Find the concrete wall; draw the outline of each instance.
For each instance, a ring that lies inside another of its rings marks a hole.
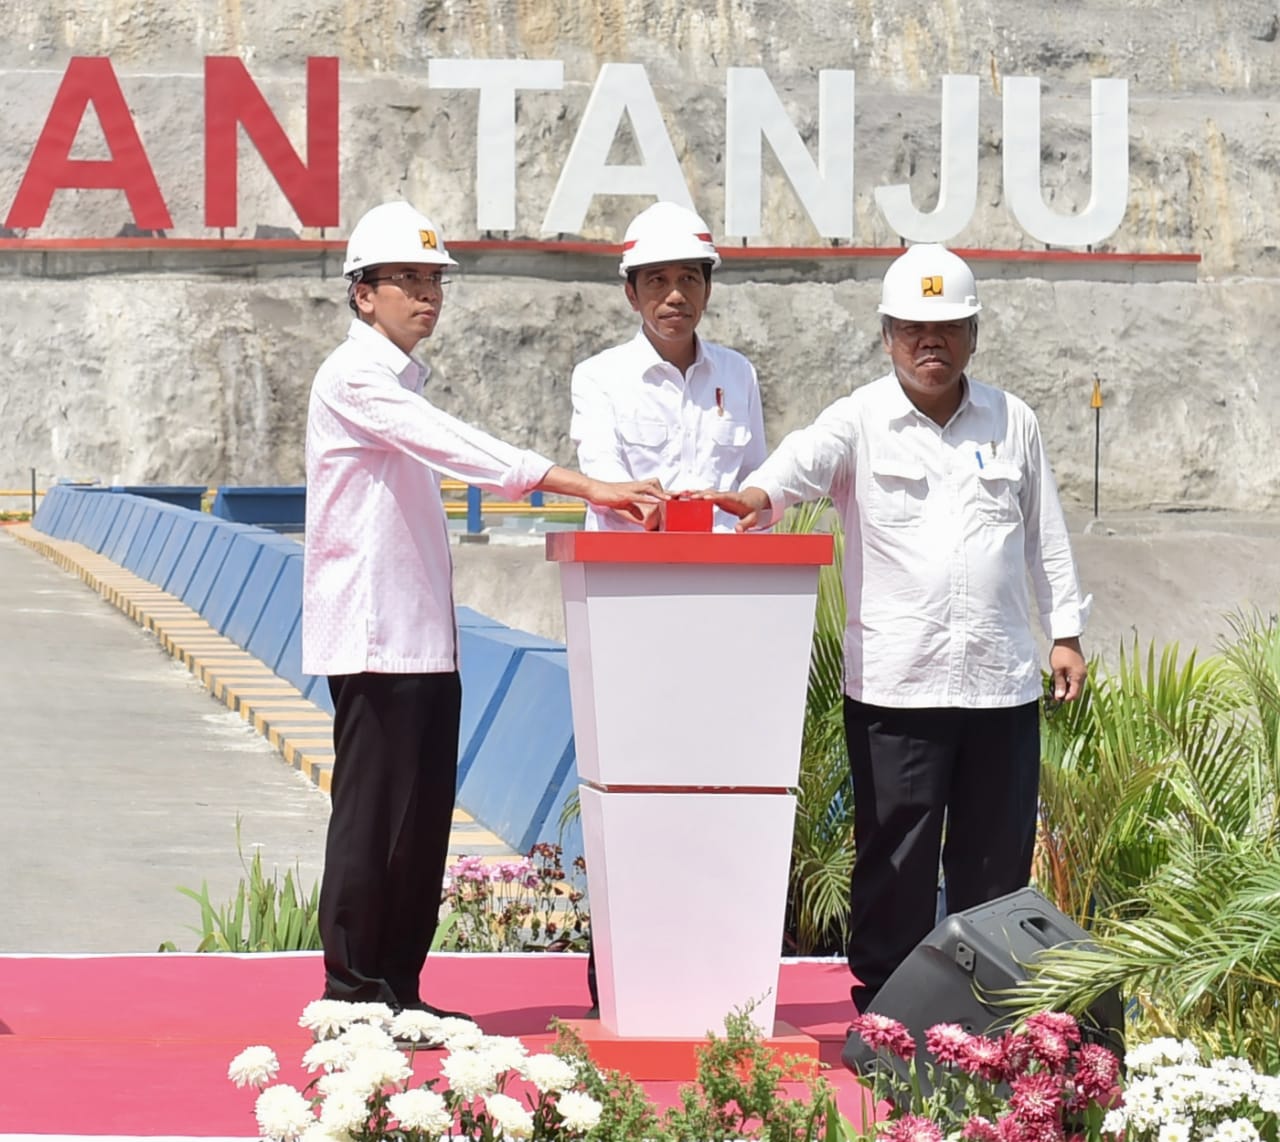
[[[325,236],[338,238],[366,206],[401,193],[429,211],[451,239],[475,238],[476,95],[426,88],[429,58],[523,57],[564,61],[565,90],[522,95],[518,111],[516,237],[535,237],[602,62],[643,62],[690,189],[717,235],[723,226],[725,68],[763,66],[811,147],[816,139],[818,69],[857,70],[855,245],[896,244],[872,198],[877,186],[909,181],[918,207],[937,194],[940,78],[949,73],[981,76],[980,196],[973,222],[952,244],[993,249],[1035,249],[1002,200],[1001,93],[1005,76],[1032,74],[1042,79],[1045,199],[1067,212],[1089,199],[1089,79],[1128,78],[1130,106],[1130,208],[1105,250],[1202,254],[1199,270],[1128,272],[1030,263],[979,263],[985,312],[974,374],[1022,394],[1038,411],[1068,501],[1092,501],[1093,415],[1087,403],[1095,371],[1104,381],[1104,497],[1114,507],[1190,505],[1256,510],[1280,506],[1280,400],[1270,367],[1278,352],[1280,143],[1273,118],[1280,66],[1275,4],[946,0],[923,11],[866,0],[722,4],[477,2],[177,5],[82,2],[14,11],[0,55],[0,202],[10,203],[70,56],[110,55],[180,236],[217,236],[203,227],[203,58],[239,54],[299,147],[305,132],[305,58],[321,54],[341,57],[342,226]],[[11,365],[0,395],[0,486],[24,487],[28,473],[168,482],[293,483],[300,479],[308,380],[347,324],[341,288],[318,261],[215,260],[205,255],[45,257],[0,250],[0,335]],[[542,258],[473,264],[450,295],[438,334],[423,352],[436,369],[428,396],[500,434],[568,462],[568,376],[574,361],[631,334],[633,322],[609,260]],[[770,440],[809,420],[826,402],[884,370],[874,311],[881,260],[824,273],[814,263],[740,268],[718,283],[703,331],[750,354],[762,375]],[[116,235],[130,216],[118,191],[60,191],[37,237]],[[305,231],[248,143],[241,145],[240,235],[268,226]],[[819,238],[769,156],[761,242],[812,246]],[[645,199],[597,198],[582,237],[613,242]],[[77,157],[103,157],[90,112],[77,144]],[[629,161],[624,131],[615,161]]]

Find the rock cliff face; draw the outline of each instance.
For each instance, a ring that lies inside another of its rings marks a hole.
[[[1094,416],[1088,405],[1094,374],[1102,379],[1102,500],[1105,507],[1210,506],[1252,510],[1280,507],[1280,394],[1271,372],[1279,353],[1280,149],[1280,20],[1274,3],[1158,4],[1148,0],[944,0],[922,12],[871,0],[689,5],[671,0],[350,2],[198,5],[81,1],[14,12],[0,54],[0,201],[8,211],[71,56],[109,56],[173,222],[170,238],[278,234],[340,238],[368,205],[402,194],[431,214],[451,241],[476,238],[477,92],[427,86],[431,59],[561,60],[563,88],[521,93],[515,121],[515,229],[491,237],[537,238],[602,64],[641,63],[692,198],[718,236],[725,230],[726,68],[762,67],[812,154],[819,147],[818,72],[837,68],[856,72],[854,247],[898,245],[874,197],[877,187],[906,183],[918,210],[938,197],[942,76],[979,76],[978,201],[954,247],[1044,253],[1008,210],[1001,167],[1005,79],[1031,75],[1041,79],[1043,198],[1063,214],[1085,209],[1091,194],[1090,80],[1128,80],[1130,196],[1122,224],[1095,251],[1202,255],[1198,267],[975,259],[985,311],[973,374],[1018,392],[1037,410],[1066,499],[1091,504]],[[316,261],[260,266],[252,255],[41,254],[0,249],[0,329],[10,368],[0,392],[0,487],[25,486],[29,473],[172,482],[292,482],[300,479],[308,381],[347,323],[341,284]],[[430,399],[502,435],[568,463],[568,378],[574,361],[631,335],[635,325],[609,259],[545,256],[473,263],[450,293],[440,329],[421,354],[434,365]],[[884,259],[845,259],[836,270],[814,261],[738,264],[718,281],[703,332],[747,352],[761,373],[771,442],[885,367],[874,310]],[[204,58],[240,56],[299,152],[305,156],[308,56],[340,58],[340,224],[323,232],[304,226],[251,143],[241,139],[237,228],[206,228]],[[120,190],[58,190],[35,238],[116,236],[132,218]],[[766,146],[757,247],[827,245]],[[646,197],[596,197],[579,236],[613,243]],[[72,158],[107,159],[107,145],[92,108],[84,117]],[[637,162],[637,145],[624,124],[609,161]]]

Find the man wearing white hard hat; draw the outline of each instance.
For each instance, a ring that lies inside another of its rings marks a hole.
[[[627,228],[619,271],[628,301],[640,319],[640,328],[629,341],[594,355],[574,368],[571,387],[573,410],[570,431],[583,472],[607,480],[658,478],[668,491],[735,490],[743,476],[763,461],[766,451],[760,395],[755,370],[742,354],[700,338],[696,332],[711,294],[712,270],[721,263],[706,223],[693,211],[671,202],[657,202],[639,214]],[[587,530],[636,530],[657,525],[657,511],[649,511],[643,524],[611,510],[591,508],[586,519]],[[735,520],[726,513],[718,513],[718,529],[730,531]]]
[[[386,1003],[391,1009],[441,1012],[421,999],[418,980],[435,930],[455,795],[460,698],[449,535],[438,483],[442,477],[464,480],[518,499],[533,489],[577,496],[612,510],[640,513],[663,496],[655,479],[611,485],[559,467],[533,452],[515,448],[437,409],[423,394],[430,369],[409,355],[437,326],[452,260],[437,226],[406,202],[390,202],[366,212],[350,234],[344,268],[353,318],[345,340],[320,366],[311,389],[306,440],[307,489],[303,609],[303,670],[327,678],[334,706],[335,759],[320,911],[327,999]]]
[[[973,273],[963,260],[938,245],[918,245],[897,258],[884,275],[879,311],[891,372],[830,405],[811,426],[791,433],[736,495],[714,497],[740,517],[740,529],[767,523],[799,500],[830,493],[845,528],[845,722],[854,794],[856,860],[851,882],[850,968],[858,981],[851,992],[860,1012],[934,924],[940,855],[949,911],[963,911],[1024,887],[1029,878],[1037,817],[1041,668],[1032,626],[1028,579],[1050,652],[1052,700],[1078,698],[1087,671],[1079,642],[1089,606],[1078,584],[1064,518],[1035,416],[1019,398],[971,378],[966,370],[977,343],[979,303]]]

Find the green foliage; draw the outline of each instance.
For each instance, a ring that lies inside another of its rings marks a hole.
[[[1188,1037],[1210,1056],[1239,1055],[1270,1071],[1280,1063],[1280,673],[1280,623],[1254,614],[1233,616],[1233,637],[1207,662],[1179,661],[1176,647],[1125,656],[1113,675],[1093,664],[1088,697],[1074,709],[1063,707],[1046,721],[1040,877],[1061,908],[1091,926],[1092,948],[1052,948],[1015,992],[1021,1010],[1053,1006],[1081,1011],[1093,998],[1115,985],[1136,1002],[1141,1018],[1137,1034]]]
[[[302,894],[300,869],[296,880],[293,870],[286,870],[282,884],[276,871],[269,878],[264,874],[260,850],[255,850],[251,862],[246,865],[241,842],[241,822],[237,817],[236,828],[237,855],[245,872],[231,901],[217,908],[210,899],[206,881],[199,892],[184,886],[178,890],[199,904],[202,925],[193,929],[201,938],[195,950],[199,952],[263,952],[319,950],[321,946],[318,921],[319,881],[314,884],[309,895]],[[177,951],[176,945],[168,940],[160,946],[159,951]]]
[[[852,792],[843,724],[845,603],[842,576],[844,535],[828,500],[821,500],[792,507],[776,530],[796,534],[830,529],[836,546],[833,564],[820,569],[805,716],[788,898],[786,941],[797,955],[842,953],[847,943],[850,875],[854,857]]]
[[[725,1020],[725,1036],[709,1035],[707,1043],[697,1049],[697,1081],[680,1088],[680,1104],[660,1116],[640,1085],[617,1070],[602,1072],[596,1067],[578,1034],[558,1021],[553,1025],[558,1037],[551,1050],[574,1065],[588,1094],[602,1104],[605,1112],[591,1134],[592,1142],[634,1142],[637,1138],[658,1142],[727,1142],[738,1139],[759,1139],[768,1142],[838,1142],[855,1137],[852,1125],[839,1114],[832,1086],[818,1074],[815,1060],[797,1057],[778,1059],[763,1041],[747,1010],[732,1012]],[[793,1097],[784,1087],[788,1083],[805,1085],[809,1097]]]

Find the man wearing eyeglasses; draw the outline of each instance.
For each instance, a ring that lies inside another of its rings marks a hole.
[[[455,796],[460,699],[449,536],[439,486],[441,477],[463,480],[517,499],[534,489],[573,496],[638,517],[664,497],[657,479],[609,484],[560,467],[536,453],[516,448],[440,410],[422,396],[430,370],[409,354],[434,331],[441,314],[447,270],[455,265],[436,226],[406,202],[376,206],[361,218],[350,235],[344,268],[353,318],[345,341],[320,366],[311,389],[306,440],[307,493],[303,612],[303,670],[327,677],[334,708],[335,759],[319,918],[325,965],[325,998],[449,1015],[421,999],[418,982],[435,931]]]

